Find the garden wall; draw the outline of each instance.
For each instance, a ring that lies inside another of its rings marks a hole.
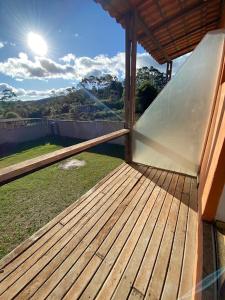
[[[16,144],[35,140],[49,135],[49,130],[48,123],[45,121],[42,122],[37,122],[34,124],[19,125],[10,123],[1,124],[0,129],[0,145],[7,144]]]
[[[53,135],[58,135],[64,137],[74,138],[87,140],[95,138],[103,135],[109,133],[119,130],[125,127],[123,122],[111,121],[86,121],[54,120],[50,120],[49,123],[50,134]],[[122,144],[124,143],[124,139],[123,137],[109,142],[118,144]]]
[[[10,144],[17,144],[34,140],[48,136],[57,136],[73,138],[88,140],[123,128],[123,122],[105,121],[78,121],[56,120],[40,120],[33,123],[21,123],[21,119],[20,121],[13,121],[13,123],[8,121],[4,122],[0,122],[0,146]],[[123,138],[118,139],[110,142],[118,144],[123,144]]]

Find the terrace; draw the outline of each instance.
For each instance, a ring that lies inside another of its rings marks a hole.
[[[112,1],[97,0],[126,30],[126,62],[125,121],[124,128],[95,138],[0,169],[0,184],[4,184],[73,156],[95,146],[121,137],[125,137],[125,162],[115,169],[75,202],[0,261],[0,299],[153,299],[214,299],[220,296],[224,282],[217,283],[216,275],[212,274],[212,284],[206,288],[198,284],[215,269],[213,260],[214,242],[207,233],[213,230],[212,223],[219,217],[224,222],[223,201],[225,150],[225,123],[224,106],[225,84],[224,57],[225,31],[225,8],[220,1],[198,1],[174,2],[166,1],[162,3],[146,1]],[[167,85],[139,120],[135,123],[135,106],[136,46],[138,41],[160,63],[167,63]],[[188,60],[176,75],[172,78],[172,60],[194,49]],[[194,72],[190,77],[190,69]]]

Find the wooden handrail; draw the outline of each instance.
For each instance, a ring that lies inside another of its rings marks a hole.
[[[122,129],[96,138],[74,145],[46,154],[40,156],[32,159],[27,160],[23,162],[15,164],[11,166],[0,169],[0,185],[13,180],[20,176],[24,175],[31,172],[39,170],[39,169],[50,165],[64,159],[79,153],[85,150],[95,146],[102,143],[118,138],[125,135],[129,133],[129,129]]]

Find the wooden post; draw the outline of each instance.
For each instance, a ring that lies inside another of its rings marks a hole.
[[[220,17],[219,28],[224,29],[225,27],[225,1],[223,0],[221,2],[221,13]]]
[[[167,64],[166,74],[166,78],[167,82],[171,79],[172,75],[172,61],[168,61]]]
[[[135,11],[131,11],[126,17],[126,32],[125,30],[126,38],[126,43],[125,48],[126,46],[125,69],[125,128],[129,129],[130,133],[126,136],[125,147],[125,159],[128,163],[132,161],[132,130],[135,120],[135,106],[136,84],[136,53],[137,49],[136,30],[136,15]]]

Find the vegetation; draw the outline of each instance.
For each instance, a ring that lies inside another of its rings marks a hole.
[[[153,101],[157,95],[158,93],[155,87],[148,82],[149,81],[144,81],[139,87],[137,91],[136,104],[136,112],[139,113],[143,113]]]
[[[147,82],[156,89],[158,93],[159,93],[166,83],[166,74],[151,66],[150,68],[148,67],[143,67],[137,70],[137,88],[138,90],[139,86],[146,82]]]
[[[123,146],[104,144],[75,156],[76,159],[85,160],[86,165],[78,169],[63,170],[59,169],[59,164],[57,163],[51,166],[16,180],[1,187],[0,192],[0,258],[5,255],[13,249],[20,243],[31,235],[62,211],[97,183],[102,178],[122,162],[123,152]],[[7,157],[0,160],[0,168],[31,158],[41,155],[74,143],[76,141],[67,139],[61,140],[55,140],[41,140],[34,143],[28,143],[19,146]]]
[[[12,100],[18,96],[15,94],[15,92],[8,88],[7,88],[2,91],[2,95],[0,99],[2,101]]]
[[[12,90],[6,88],[0,96],[0,119],[11,118],[39,118],[62,119],[85,120],[122,120],[124,117],[124,102],[123,98],[124,90],[124,83],[120,82],[116,76],[106,75],[101,77],[91,76],[83,79],[77,87],[67,88],[63,94],[58,95],[53,92],[50,98],[33,101],[20,101]],[[165,74],[154,68],[143,67],[137,70],[137,112],[142,113],[148,107],[165,84],[166,80]]]

